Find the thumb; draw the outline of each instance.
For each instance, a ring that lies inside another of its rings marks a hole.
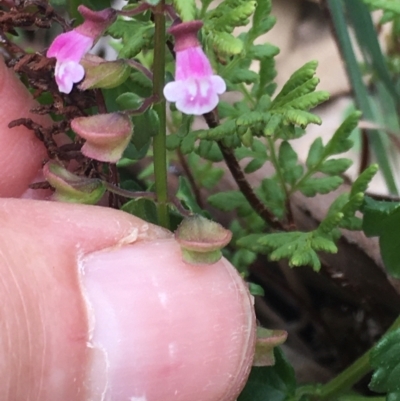
[[[103,208],[16,199],[2,199],[0,203],[0,374],[2,380],[0,401],[20,400],[61,401],[113,400],[162,401],[168,400],[191,401],[194,393],[201,401],[234,400],[242,387],[249,371],[254,345],[254,316],[251,300],[246,287],[232,266],[223,260],[214,265],[200,268],[182,263],[179,247],[165,231],[118,211]],[[37,174],[46,155],[45,149],[32,132],[22,127],[7,129],[8,121],[26,116],[35,104],[13,73],[0,61],[0,100],[2,104],[0,124],[0,165],[3,173],[0,179],[0,196],[21,196]],[[46,124],[42,118],[31,116],[36,121]]]
[[[46,157],[46,151],[42,143],[36,138],[34,133],[23,126],[19,126],[11,129],[7,126],[11,121],[22,118],[31,118],[35,121],[41,124],[49,124],[49,119],[43,116],[39,116],[30,112],[30,110],[38,105],[32,98],[26,89],[11,70],[6,67],[3,60],[0,56],[0,143],[1,141],[0,153],[0,197],[19,197],[24,193],[30,184],[40,172],[42,162]]]
[[[0,375],[2,382],[0,401],[20,400],[61,401],[113,400],[162,401],[169,400],[192,401],[194,393],[197,399],[204,401],[220,400],[231,401],[236,398],[248,374],[254,347],[254,316],[251,299],[244,283],[231,265],[223,259],[214,265],[199,267],[182,262],[179,248],[168,232],[124,213],[106,208],[17,199],[1,199],[0,204],[0,306]]]

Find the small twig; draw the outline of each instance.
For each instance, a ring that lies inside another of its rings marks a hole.
[[[101,89],[95,89],[95,96],[99,112],[102,114],[106,114],[107,113],[107,109],[104,97],[102,92]]]
[[[170,194],[169,199],[170,203],[173,204],[180,214],[185,217],[189,217],[193,215],[193,212],[189,210],[184,208],[181,202],[176,196],[171,196]]]
[[[153,80],[153,76],[152,72],[145,67],[140,63],[132,59],[126,59],[125,62],[131,66],[133,68],[141,72],[148,78],[152,81]]]
[[[216,141],[223,155],[225,161],[233,177],[239,188],[251,206],[268,225],[275,229],[287,231],[289,229],[283,225],[271,211],[269,211],[255,193],[246,178],[232,150],[224,145],[221,141]],[[218,126],[219,122],[217,114],[214,111],[203,115],[204,118],[209,128],[214,128]]]
[[[104,182],[105,186],[108,191],[125,198],[132,199],[142,198],[149,199],[156,201],[157,197],[156,193],[147,191],[136,191],[134,192],[120,188],[107,182]],[[194,215],[191,211],[184,208],[181,202],[177,197],[173,195],[169,195],[168,200],[171,204],[175,206],[175,207],[182,216],[187,217]]]
[[[145,198],[155,200],[156,198],[156,194],[152,192],[146,191],[137,191],[133,192],[128,190],[123,189],[108,182],[104,182],[105,186],[108,191],[125,198],[132,199],[141,198]]]
[[[116,10],[116,15],[131,17],[144,12],[152,8],[148,3],[144,2],[145,3],[141,3],[138,7],[128,10]]]
[[[132,116],[133,115],[138,115],[144,113],[151,105],[157,101],[157,97],[153,95],[149,97],[145,99],[144,99],[143,103],[136,109],[125,110],[121,113]]]
[[[182,21],[178,14],[176,12],[174,7],[170,5],[166,4],[164,8],[167,13],[171,19],[174,23],[181,23]]]

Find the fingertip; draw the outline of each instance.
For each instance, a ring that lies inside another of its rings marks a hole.
[[[29,118],[40,124],[48,125],[50,120],[46,117],[33,114],[30,110],[38,105],[29,92],[20,81],[14,72],[5,65],[4,60],[0,57],[0,104],[2,105],[0,109],[0,171],[2,172],[0,176],[0,197],[19,197],[26,191],[29,185],[40,172],[42,163],[47,155],[44,145],[36,137],[34,132],[21,125],[14,128],[9,128],[9,122],[22,118]]]
[[[237,396],[248,374],[254,346],[254,314],[251,299],[243,282],[232,266],[222,259],[214,265],[202,266],[189,265],[183,262],[178,244],[172,238],[150,242],[139,242],[134,245],[95,253],[84,258],[82,265],[82,285],[92,321],[90,339],[91,346],[101,357],[92,362],[91,381],[93,394],[105,393],[106,399],[148,401],[166,400],[189,401],[195,393],[198,399],[206,401],[220,400],[233,401]]]

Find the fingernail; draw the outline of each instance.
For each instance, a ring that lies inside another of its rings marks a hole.
[[[90,333],[88,346],[92,352],[87,382],[90,389],[89,399],[113,401],[159,401],[172,400],[181,401],[192,400],[195,393],[197,399],[208,401],[216,399],[233,400],[248,373],[254,340],[254,316],[250,299],[240,277],[226,261],[221,260],[218,269],[213,266],[192,266],[183,262],[178,244],[172,238],[155,241],[140,241],[134,244],[94,253],[84,258],[81,265],[81,280],[90,320]]]

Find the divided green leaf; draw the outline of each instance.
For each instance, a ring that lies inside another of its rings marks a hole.
[[[385,335],[372,350],[370,356],[370,362],[374,370],[373,376],[369,385],[370,389],[379,393],[388,393],[388,398],[386,399],[394,400],[399,398],[400,394],[400,328]]]

